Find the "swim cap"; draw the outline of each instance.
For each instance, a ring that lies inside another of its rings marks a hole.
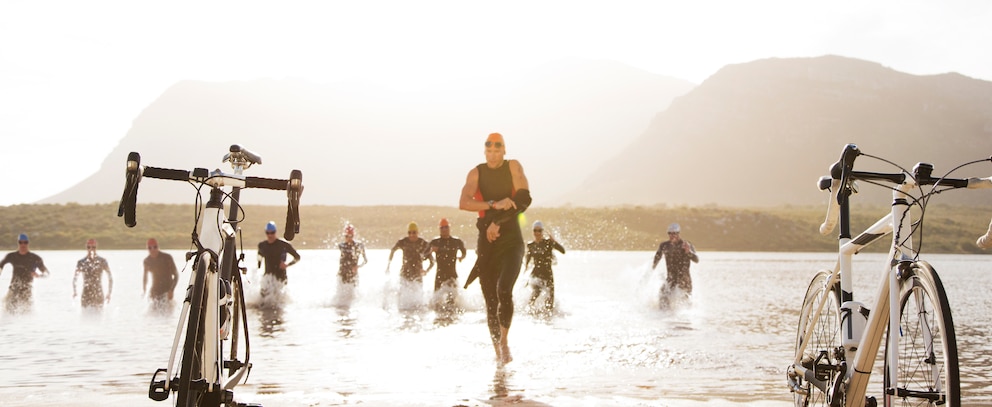
[[[418,226],[416,222],[410,222],[408,226],[408,232],[414,232],[419,230]]]
[[[446,227],[450,226],[449,223],[449,221],[445,218],[441,218],[440,222],[439,223],[439,227]]]
[[[492,133],[490,134],[489,134],[486,140],[487,145],[493,142],[497,142],[501,144],[505,147],[505,142],[503,136],[499,133]]]
[[[667,232],[670,233],[680,233],[680,225],[677,223],[673,223],[668,227]]]
[[[18,237],[18,241],[25,241],[25,242],[29,241],[28,235],[21,233]]]
[[[544,228],[543,224],[540,220],[533,222],[533,226],[532,229],[542,229]]]
[[[157,247],[158,245],[157,240],[153,238],[149,238],[147,242],[147,247],[149,247],[149,248],[154,246]]]
[[[354,235],[355,229],[353,225],[349,224],[347,224],[344,229],[344,234],[347,236],[352,236]]]
[[[86,241],[86,246],[96,246],[97,244],[96,240],[91,238]]]
[[[274,221],[270,221],[266,224],[265,228],[265,232],[275,232],[277,231],[277,227],[275,222]]]

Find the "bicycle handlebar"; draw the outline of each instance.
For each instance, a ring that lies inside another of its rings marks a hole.
[[[883,181],[895,184],[904,184],[910,175],[904,172],[896,173],[853,171],[854,160],[862,153],[855,144],[846,144],[842,152],[840,159],[830,167],[830,175],[821,177],[818,184],[820,190],[830,190],[831,198],[828,202],[827,215],[820,227],[820,233],[825,235],[831,232],[836,225],[839,215],[839,205],[844,198],[842,194],[850,194],[851,190],[847,186],[851,181],[860,180]],[[992,177],[950,178],[932,176],[933,165],[928,163],[920,162],[913,168],[912,181],[918,185],[930,185],[954,188],[981,189],[992,188]],[[977,246],[984,249],[992,248],[992,222],[990,222],[988,231],[975,242]]]
[[[118,210],[118,217],[125,217],[125,224],[129,227],[134,227],[136,223],[136,200],[139,183],[143,177],[208,184],[213,187],[231,186],[241,188],[257,188],[287,191],[288,203],[286,224],[284,236],[287,240],[293,240],[300,228],[299,203],[303,188],[301,170],[292,170],[289,179],[280,179],[246,176],[224,173],[218,170],[210,172],[202,168],[197,168],[192,171],[146,166],[142,168],[140,164],[140,154],[132,151],[127,158],[124,192]],[[250,155],[252,161],[261,162],[261,158],[241,148],[238,153]],[[229,156],[225,156],[225,160],[229,160]]]

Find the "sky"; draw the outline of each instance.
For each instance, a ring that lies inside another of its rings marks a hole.
[[[921,75],[955,72],[978,79],[992,80],[992,52],[988,52],[992,31],[992,2],[984,0],[917,1],[856,1],[806,2],[790,0],[609,1],[518,1],[498,2],[450,1],[167,1],[85,1],[5,0],[0,3],[0,176],[3,182],[0,206],[35,202],[70,187],[96,171],[142,110],[174,83],[185,80],[219,81],[296,78],[322,83],[361,81],[398,89],[420,89],[443,80],[494,77],[570,57],[612,60],[658,74],[700,83],[724,66],[768,58],[810,57],[831,54],[870,60],[902,72]]]

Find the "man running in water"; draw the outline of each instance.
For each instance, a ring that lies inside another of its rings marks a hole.
[[[29,251],[29,240],[27,235],[22,233],[18,237],[18,250],[7,254],[0,262],[0,274],[5,265],[9,263],[14,267],[6,299],[6,307],[9,312],[16,312],[25,311],[30,307],[32,298],[32,286],[34,278],[47,276],[49,273],[40,256]]]
[[[518,160],[504,160],[506,151],[503,135],[493,132],[487,138],[484,149],[486,162],[478,165],[470,170],[460,195],[459,209],[480,213],[476,224],[479,232],[476,263],[466,282],[466,287],[478,276],[486,305],[487,321],[497,360],[502,365],[510,362],[512,358],[508,342],[508,333],[513,317],[513,306],[512,291],[520,271],[524,252],[523,238],[516,216],[528,208],[531,201],[528,181]]]
[[[154,303],[159,304],[163,304],[173,299],[174,290],[178,283],[179,275],[176,265],[173,258],[170,254],[161,251],[156,239],[152,238],[147,241],[148,256],[143,261],[143,273],[142,294],[143,296],[147,293],[149,299]],[[151,278],[151,283],[149,288],[149,275]]]
[[[546,292],[545,303],[541,311],[550,312],[554,306],[554,279],[552,269],[552,265],[555,260],[553,250],[557,250],[563,254],[565,253],[564,247],[549,234],[545,236],[543,223],[535,220],[533,227],[534,241],[527,244],[527,253],[525,261],[525,270],[533,259],[534,268],[531,274],[532,279],[530,283],[532,290],[529,306],[534,310],[534,304],[542,292]]]
[[[439,225],[440,237],[433,239],[430,243],[430,251],[436,257],[437,267],[434,289],[436,297],[440,289],[444,288],[444,299],[436,298],[444,311],[453,311],[455,295],[457,291],[457,280],[456,261],[461,262],[466,257],[466,249],[463,241],[451,235],[449,221],[445,218],[441,218]]]
[[[688,299],[692,292],[692,283],[690,273],[690,261],[698,263],[699,259],[692,244],[680,238],[680,224],[672,223],[667,229],[669,240],[660,244],[653,261],[652,270],[656,267],[663,256],[666,260],[667,272],[666,283],[662,288],[662,296],[666,296],[666,291],[669,295],[677,290],[681,291],[683,299]]]
[[[275,222],[271,221],[266,224],[265,228],[266,240],[262,241],[258,244],[258,267],[262,266],[263,260],[265,265],[264,276],[270,276],[284,285],[287,283],[287,268],[297,263],[300,259],[300,255],[290,243],[276,237],[277,227]],[[264,283],[261,292],[264,297],[268,292]],[[289,263],[285,262],[289,254],[294,258]]]
[[[83,291],[81,299],[81,303],[83,307],[92,308],[102,308],[103,304],[110,301],[113,287],[113,278],[107,261],[96,253],[97,247],[97,243],[95,239],[90,239],[86,241],[87,256],[77,262],[76,268],[73,280],[73,298],[77,298],[77,281],[81,273],[83,278]],[[103,283],[102,278],[104,271],[107,275],[108,281],[108,288],[106,296],[103,295]]]
[[[398,240],[390,252],[389,259],[390,264],[396,250],[402,250],[403,254],[403,261],[400,275],[406,282],[418,282],[422,288],[422,280],[424,275],[434,267],[435,263],[434,259],[430,255],[430,246],[428,242],[419,236],[419,229],[416,222],[410,222],[408,226],[408,237]],[[426,270],[423,267],[423,260],[429,260],[430,264]]]
[[[367,264],[366,252],[364,244],[354,240],[355,230],[354,225],[348,224],[344,230],[345,242],[339,243],[337,248],[340,250],[339,273],[340,284],[350,284],[357,285],[357,272],[359,268]]]

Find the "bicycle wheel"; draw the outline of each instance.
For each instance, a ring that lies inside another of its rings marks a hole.
[[[843,379],[835,371],[840,362],[834,352],[841,344],[840,288],[838,283],[826,286],[832,273],[828,271],[819,271],[812,280],[806,293],[801,310],[796,342],[796,357],[800,351],[804,334],[812,323],[812,335],[800,358],[803,367],[815,370],[816,384],[804,377],[793,377],[798,388],[794,393],[795,406],[828,406],[827,390],[832,387],[835,380]],[[811,318],[816,309],[820,307],[822,301],[823,305],[819,318],[814,321]]]
[[[884,389],[891,401],[888,406],[960,406],[960,387],[958,359],[952,317],[946,294],[938,275],[928,263],[920,261],[913,264],[908,276],[903,276],[900,288],[900,329],[898,343],[898,360],[896,389],[891,390],[893,381],[888,368],[888,357],[885,366]],[[890,350],[886,341],[886,357]]]
[[[203,395],[202,386],[198,386],[197,382],[202,384],[203,375],[200,366],[202,357],[204,326],[203,322],[205,311],[203,306],[205,291],[205,280],[207,273],[207,258],[201,258],[197,263],[194,280],[189,300],[190,304],[188,320],[179,373],[179,381],[177,387],[177,406],[198,406]]]

